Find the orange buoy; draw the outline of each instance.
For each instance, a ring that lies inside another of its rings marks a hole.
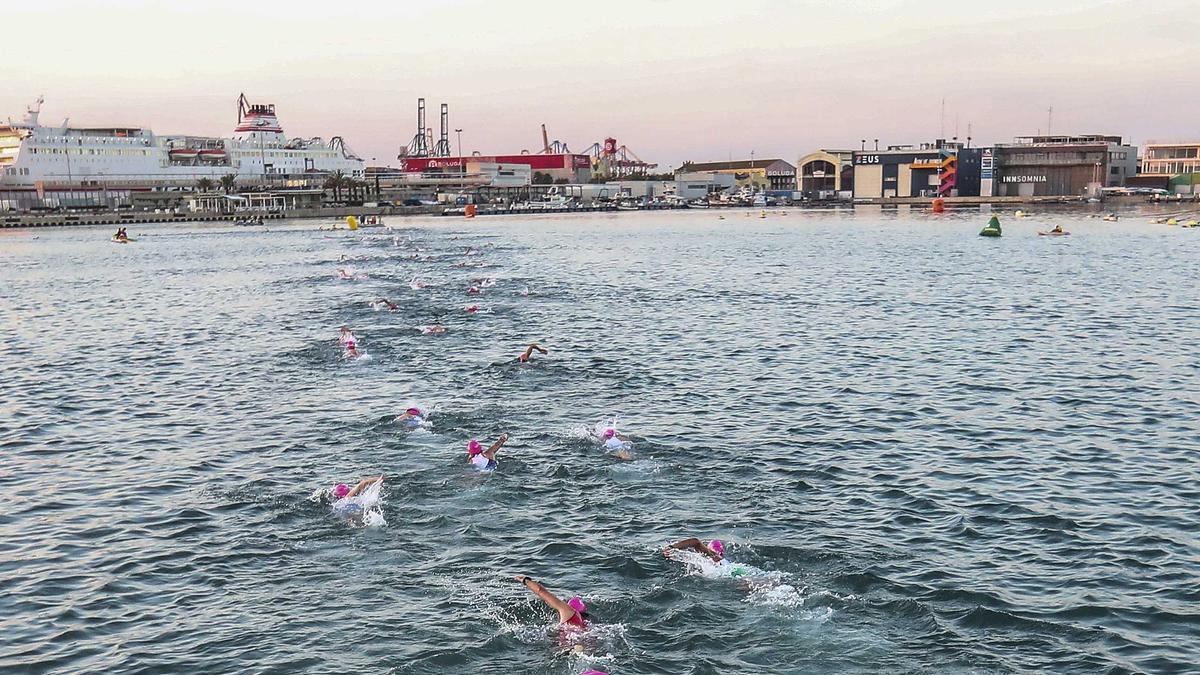
[[[465,206],[464,213],[465,218],[472,218],[476,216],[476,204],[470,203]]]
[[[945,211],[945,206],[944,199],[939,197],[932,200],[932,209],[934,213],[941,213]]]

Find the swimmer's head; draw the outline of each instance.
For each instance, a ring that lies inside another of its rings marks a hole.
[[[419,408],[411,407],[406,410],[406,413],[412,416],[420,416],[421,412]]]
[[[580,596],[574,596],[567,603],[570,607],[578,612],[585,619],[589,617],[586,605]]]
[[[482,447],[477,440],[471,439],[468,444],[468,451],[469,455],[473,456],[482,453]]]
[[[724,555],[724,547],[721,541],[714,539],[709,542],[708,548],[717,554],[723,557]]]
[[[334,487],[333,492],[336,498],[340,499],[345,497],[350,491],[349,486],[345,484],[339,483]]]
[[[616,432],[614,428],[609,428],[604,431],[603,436],[606,440],[607,439],[614,437]]]

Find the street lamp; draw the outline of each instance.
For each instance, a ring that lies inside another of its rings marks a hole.
[[[460,170],[465,176],[465,163],[463,163],[462,153],[461,138],[461,134],[464,129],[458,128],[455,131],[457,135],[458,154],[460,165]]]

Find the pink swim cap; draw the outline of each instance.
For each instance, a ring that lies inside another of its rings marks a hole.
[[[567,604],[572,608],[578,612],[582,613],[586,612],[586,605],[579,596],[574,596],[569,600]]]
[[[339,483],[335,486],[333,491],[335,496],[339,499],[343,498],[351,491],[348,485]]]
[[[583,675],[609,675],[602,671],[590,670],[580,674]]]
[[[604,431],[603,437],[607,439],[615,436],[615,429],[609,428]]]
[[[415,416],[420,416],[421,412],[419,408],[411,407],[406,410],[407,414]]]
[[[480,444],[477,440],[471,439],[468,444],[468,449],[469,455],[473,456],[482,453],[482,448]]]
[[[724,547],[721,541],[714,539],[709,542],[708,547],[713,551],[719,555],[724,556]]]

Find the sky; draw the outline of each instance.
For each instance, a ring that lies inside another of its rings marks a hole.
[[[194,2],[127,0],[0,1],[0,118],[17,118],[38,95],[45,95],[43,123],[142,125],[161,133],[229,135],[236,121],[236,100],[242,91],[255,103],[274,103],[288,136],[340,136],[371,164],[391,163],[416,132],[416,98],[425,97],[436,135],[439,103],[449,103],[452,150],[458,150],[454,128],[462,128],[462,150],[494,154],[540,150],[543,122],[550,136],[579,152],[609,136],[663,169],[691,161],[778,157],[791,161],[818,148],[836,148],[928,142],[943,135],[984,144],[1044,132],[1116,134],[1138,144],[1153,140],[1200,140],[1200,15],[1196,0],[802,0],[412,1],[205,0]]]

